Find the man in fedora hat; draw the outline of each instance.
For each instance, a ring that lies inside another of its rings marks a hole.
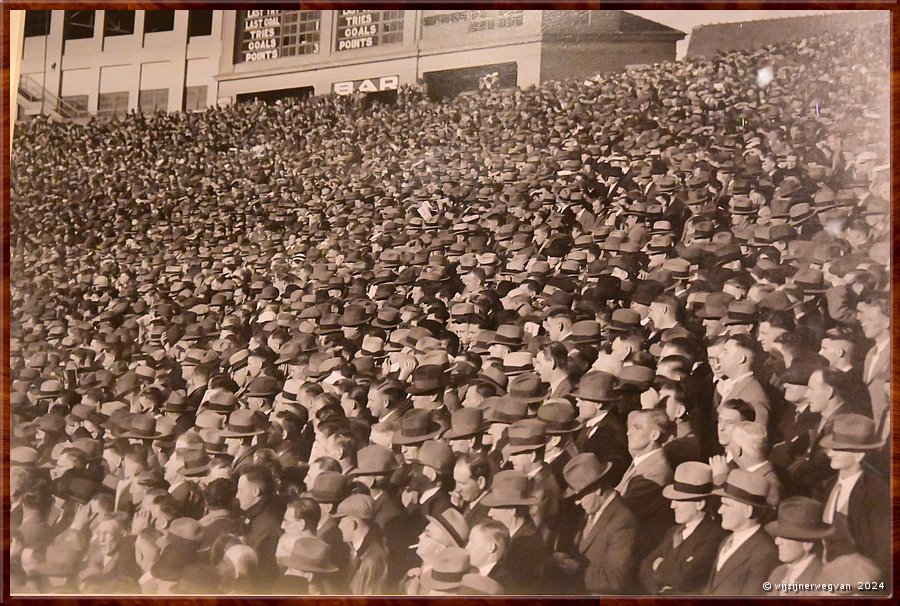
[[[629,465],[631,458],[628,452],[626,429],[612,408],[619,398],[618,392],[614,390],[616,380],[614,375],[601,371],[592,371],[584,374],[573,394],[578,410],[577,420],[583,423],[583,427],[575,436],[573,441],[576,449],[580,452],[596,454],[601,460],[612,462],[612,467],[609,474],[611,481],[619,481]]]
[[[574,499],[584,512],[581,528],[568,552],[556,551],[553,555],[553,562],[557,570],[566,580],[566,584],[561,586],[562,591],[577,593],[585,592],[593,594],[621,594],[631,590],[634,578],[637,521],[606,478],[611,466],[610,462],[601,462],[593,453],[582,453],[572,458],[563,470],[567,487],[565,498]],[[567,586],[575,591],[566,591]]]
[[[324,595],[329,593],[324,579],[340,569],[335,562],[332,550],[328,543],[315,537],[297,539],[290,554],[285,560],[286,570],[273,582],[271,593],[275,595],[286,595],[290,596],[307,595]]]
[[[759,521],[769,508],[766,499],[769,488],[768,482],[762,477],[742,469],[735,469],[730,473],[723,489],[714,490],[713,494],[722,498],[719,510],[722,528],[729,532],[719,548],[705,592],[710,595],[764,595],[763,582],[767,581],[772,571],[778,565],[777,548],[772,539],[763,529]]]
[[[713,565],[726,532],[707,509],[712,488],[712,470],[704,462],[688,461],[678,466],[675,471],[673,482],[663,489],[662,496],[669,500],[675,517],[675,524],[665,534],[655,549],[645,556],[639,566],[640,581],[646,591],[652,594],[685,595],[700,593],[708,582],[709,572]]]
[[[358,466],[347,473],[355,481],[368,487],[375,509],[372,521],[379,528],[389,555],[387,585],[392,587],[414,563],[409,562],[410,547],[415,541],[417,536],[410,522],[410,515],[400,498],[399,491],[394,479],[401,474],[401,463],[396,455],[387,447],[377,444],[372,444],[361,449],[358,454]]]
[[[779,504],[777,519],[765,525],[765,530],[774,537],[779,559],[782,563],[770,574],[770,581],[776,589],[794,583],[809,584],[817,581],[823,566],[821,551],[821,540],[834,532],[834,528],[822,521],[823,507],[822,503],[806,497],[792,497]],[[777,589],[774,593],[781,596],[797,593],[784,589]]]
[[[514,594],[530,594],[540,590],[545,580],[548,550],[531,516],[531,508],[538,504],[539,500],[533,493],[530,479],[526,474],[513,470],[499,471],[494,477],[490,487],[480,503],[489,508],[488,516],[506,526],[510,535],[510,544],[506,564],[514,578],[507,590]]]
[[[535,497],[539,499],[539,505],[531,510],[532,519],[542,534],[545,544],[551,544],[555,541],[559,523],[559,508],[561,489],[558,480],[545,459],[547,435],[547,428],[543,421],[536,419],[526,419],[514,422],[507,431],[507,441],[502,450],[503,457],[513,469],[526,475],[531,481]]]
[[[830,433],[822,439],[821,444],[829,459],[831,469],[837,471],[837,477],[826,484],[821,492],[825,504],[823,518],[826,523],[834,523],[841,530],[849,530],[859,554],[872,560],[886,572],[890,567],[890,548],[888,484],[864,462],[866,454],[881,448],[882,442],[876,431],[875,422],[870,418],[856,414],[840,414],[835,417]]]
[[[463,548],[468,541],[470,529],[462,515],[457,510],[450,508],[435,515],[427,517],[425,526],[418,536],[418,543],[413,546],[414,552],[420,561],[420,566],[408,570],[405,577],[401,582],[401,587],[405,595],[418,595],[421,585],[422,575],[429,571],[432,564],[434,555],[448,548]]]

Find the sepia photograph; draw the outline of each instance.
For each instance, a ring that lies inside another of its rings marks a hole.
[[[891,12],[886,10],[375,10],[12,10],[9,200],[8,582],[11,596],[583,596],[878,597],[892,596],[891,413]]]

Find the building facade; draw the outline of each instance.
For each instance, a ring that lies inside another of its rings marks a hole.
[[[623,11],[459,10],[263,10],[123,11],[30,11],[26,14],[18,107],[20,117],[56,111],[66,117],[72,114],[119,114],[131,110],[194,111],[214,104],[315,94],[392,91],[405,84],[419,84],[436,96],[450,96],[491,83],[501,87],[538,85],[543,80],[587,77],[633,65],[675,60],[675,44],[686,34]]]

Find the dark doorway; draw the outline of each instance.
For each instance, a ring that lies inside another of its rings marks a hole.
[[[392,105],[396,104],[398,96],[398,90],[387,90],[385,91],[381,91],[366,93],[363,99],[363,108],[368,109],[376,102],[382,105]]]
[[[510,88],[517,86],[517,63],[512,62],[508,63],[495,64],[430,72],[424,74],[429,97],[433,99],[452,98],[463,92],[479,90],[482,79],[491,74],[496,73],[497,77],[492,87],[494,89]]]
[[[292,88],[237,94],[237,103],[249,102],[257,100],[267,103],[273,103],[281,99],[294,98],[304,98],[314,94],[314,86]]]

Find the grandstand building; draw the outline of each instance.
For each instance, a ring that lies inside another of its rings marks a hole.
[[[27,11],[24,29],[17,112],[20,119],[44,113],[64,118],[90,114],[115,115],[131,110],[194,111],[213,104],[316,94],[361,92],[387,95],[403,84],[422,84],[433,96],[451,96],[484,86],[525,87],[550,79],[580,78],[641,64],[650,64],[675,59],[675,45],[685,33],[623,11],[459,10],[261,10],[102,11],[67,10]]]

